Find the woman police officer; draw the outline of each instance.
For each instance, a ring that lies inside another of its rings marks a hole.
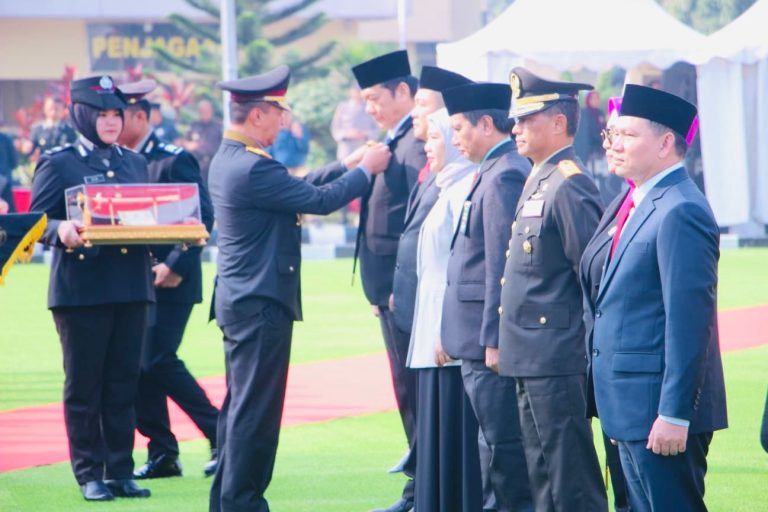
[[[75,144],[51,150],[39,159],[33,182],[31,210],[47,213],[50,222],[41,241],[51,247],[53,253],[48,295],[48,302],[61,342],[65,375],[64,398],[65,420],[73,472],[86,501],[104,501],[119,497],[149,497],[149,490],[139,488],[132,478],[134,466],[132,457],[135,423],[134,403],[139,373],[139,361],[148,303],[154,301],[149,251],[145,246],[122,247],[118,245],[86,247],[80,235],[82,224],[75,220],[66,220],[65,189],[82,184],[110,184],[143,183],[148,181],[146,161],[140,156],[115,144],[123,128],[124,97],[107,75],[76,80],[71,83],[71,120],[81,135]]]

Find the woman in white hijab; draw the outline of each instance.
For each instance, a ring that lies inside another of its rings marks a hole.
[[[418,372],[417,457],[415,510],[426,512],[474,511],[483,508],[477,442],[478,425],[463,389],[460,361],[453,361],[443,352],[440,340],[442,310],[451,240],[458,224],[462,206],[472,185],[478,166],[462,156],[450,142],[453,134],[447,110],[442,109],[428,116],[428,134],[425,149],[431,171],[436,173],[435,185],[440,189],[438,199],[425,219],[420,231],[417,254],[418,283],[412,332],[407,365]]]

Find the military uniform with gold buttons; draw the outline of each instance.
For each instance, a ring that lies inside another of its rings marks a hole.
[[[65,189],[84,184],[111,184],[146,183],[148,179],[146,161],[138,154],[115,145],[97,145],[83,135],[77,143],[50,151],[39,159],[33,181],[31,209],[48,214],[49,222],[41,241],[50,247],[53,253],[47,304],[52,311],[62,345],[65,375],[64,408],[73,471],[79,484],[106,479],[132,479],[135,416],[133,407],[138,379],[141,342],[146,322],[148,304],[155,299],[149,251],[146,246],[104,245],[67,250],[60,240],[57,231],[61,222],[67,219]],[[72,100],[99,111],[125,108],[123,97],[107,76],[72,81]]]
[[[369,190],[368,173],[360,168],[349,171],[337,163],[299,178],[290,175],[284,165],[272,159],[259,143],[245,134],[243,128],[225,130],[223,141],[212,161],[208,183],[219,231],[218,240],[217,277],[213,305],[216,320],[223,333],[228,388],[218,425],[219,463],[210,494],[210,511],[251,510],[269,510],[264,493],[271,479],[280,429],[294,320],[302,320],[300,291],[301,231],[300,213],[328,214]],[[291,73],[286,65],[265,74],[222,83],[220,87],[231,92],[233,102],[251,105],[249,112],[259,103],[268,103],[271,108],[287,108],[284,97]]]
[[[536,511],[598,511],[607,509],[606,497],[586,412],[585,391],[586,360],[581,289],[578,270],[583,251],[595,231],[602,213],[600,196],[591,178],[586,174],[571,145],[565,145],[541,162],[536,162],[520,197],[510,229],[501,293],[499,340],[499,374],[516,378],[518,403],[531,485]],[[519,119],[541,112],[559,102],[577,102],[579,89],[592,88],[588,85],[544,80],[521,68],[515,68],[510,76],[514,99],[511,116]],[[545,131],[536,136],[547,136]]]
[[[179,463],[175,465],[179,451],[179,445],[171,429],[167,402],[169,397],[187,414],[208,440],[212,449],[216,449],[216,434],[218,411],[177,354],[194,304],[202,302],[202,288],[201,247],[186,247],[166,244],[150,246],[154,264],[164,264],[182,280],[176,287],[156,287],[157,302],[152,309],[143,344],[138,396],[136,404],[137,426],[140,433],[148,438],[148,462],[136,472],[136,478],[153,478],[161,476],[172,476],[181,472]],[[145,130],[138,141],[125,141],[147,160],[150,183],[195,183],[198,189],[201,219],[209,232],[213,227],[213,208],[196,159],[188,151],[161,141],[148,123],[137,125]],[[158,86],[154,80],[147,79],[120,85],[129,105],[127,112],[129,128],[137,123],[135,113],[142,111],[148,115],[151,105],[145,97]],[[205,467],[205,474],[210,475],[215,468],[211,462]]]

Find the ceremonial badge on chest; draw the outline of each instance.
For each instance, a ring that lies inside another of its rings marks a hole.
[[[459,232],[463,233],[465,236],[469,236],[469,219],[472,205],[471,201],[465,201],[462,210],[459,226]]]
[[[543,213],[544,204],[544,200],[530,200],[530,199],[524,202],[521,214],[522,217],[542,217]]]
[[[98,175],[85,176],[83,179],[85,184],[96,184],[105,182],[106,180],[105,176],[102,174],[96,174]]]

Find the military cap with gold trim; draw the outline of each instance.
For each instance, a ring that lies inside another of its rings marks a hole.
[[[422,68],[419,80],[419,88],[433,90],[441,93],[450,88],[471,83],[473,82],[462,75],[437,67],[424,65]]]
[[[370,87],[398,78],[410,76],[411,72],[407,51],[403,50],[399,50],[376,57],[353,67],[352,71],[361,89]]]
[[[510,107],[511,92],[509,87],[505,84],[491,83],[472,83],[467,84],[447,89],[443,93],[443,99],[449,114],[452,115],[465,112],[479,110],[499,110],[508,111]]]
[[[148,109],[152,109],[150,102],[144,97],[157,87],[157,82],[152,79],[146,79],[121,85],[119,89],[123,94],[127,102],[128,106],[137,105]]]
[[[585,83],[567,82],[546,80],[521,67],[515,67],[510,74],[510,87],[512,91],[512,108],[510,112],[510,118],[519,118],[545,110],[558,102],[565,101],[578,101],[579,90],[592,90],[593,86]]]
[[[692,104],[682,98],[667,92],[649,87],[632,84],[627,84],[625,87],[619,112],[619,116],[630,116],[643,118],[660,124],[669,128],[687,139],[694,127],[694,121],[697,115],[697,108]]]
[[[104,75],[75,80],[70,83],[70,95],[72,103],[79,103],[89,105],[101,110],[116,109],[124,109],[126,106],[126,102],[122,92],[115,86],[111,76]]]
[[[218,82],[220,89],[231,92],[231,101],[237,103],[266,102],[271,103],[284,110],[290,110],[286,97],[290,78],[290,68],[286,65],[281,65],[276,68],[263,74],[227,81]]]

